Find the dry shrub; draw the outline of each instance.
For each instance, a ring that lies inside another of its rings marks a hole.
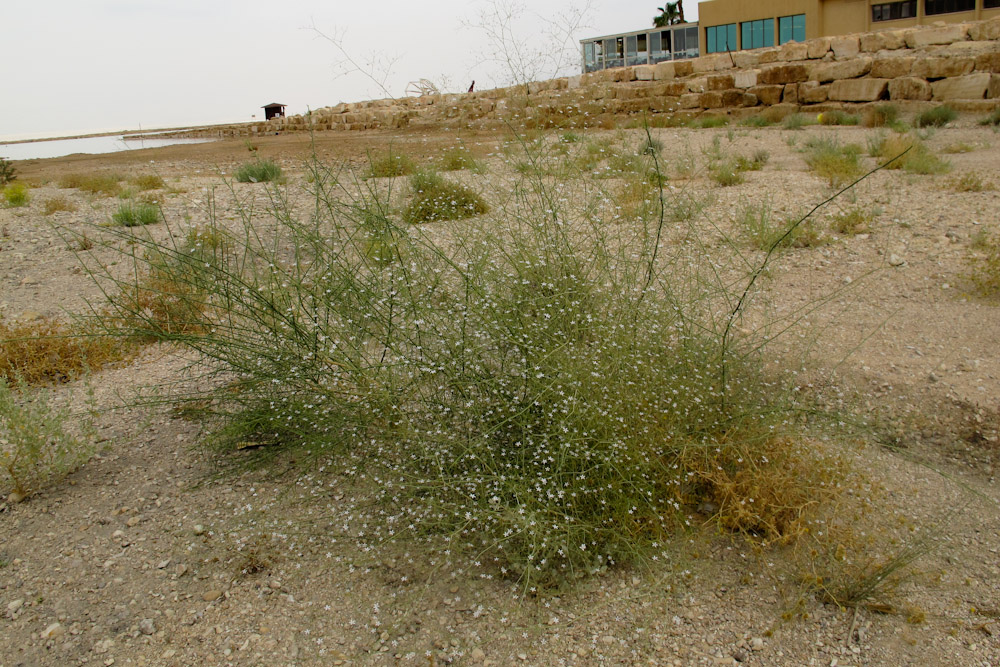
[[[702,511],[711,513],[714,520],[727,530],[758,537],[769,543],[791,541],[808,531],[809,522],[816,516],[814,511],[838,495],[838,487],[848,466],[837,457],[819,455],[820,446],[789,438],[772,438],[759,442],[727,443],[708,452],[689,451],[682,466],[694,473],[690,496],[683,500],[699,502]]]
[[[76,189],[95,194],[107,196],[118,195],[121,191],[121,177],[116,174],[68,174],[60,179],[58,187],[66,189]]]
[[[46,200],[43,209],[43,214],[47,216],[59,212],[72,212],[77,210],[77,205],[66,197],[61,196],[57,196]]]
[[[120,340],[73,328],[57,320],[43,319],[34,322],[6,324],[0,321],[0,377],[10,382],[17,380],[32,385],[66,381],[87,371],[95,370],[108,363],[122,359],[131,352],[130,346]]]

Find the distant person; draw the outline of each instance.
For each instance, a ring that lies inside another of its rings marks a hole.
[[[473,80],[469,87],[467,92],[470,93],[474,92],[475,80]]]

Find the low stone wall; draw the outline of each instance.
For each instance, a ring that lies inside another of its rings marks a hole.
[[[1000,107],[1000,19],[963,24],[946,24],[816,39],[758,50],[706,55],[695,59],[613,69],[513,87],[464,94],[367,101],[317,109],[305,115],[213,129],[214,135],[233,136],[299,131],[390,129],[430,123],[482,127],[510,123],[520,126],[587,126],[609,124],[609,119],[623,114],[662,113],[693,115],[705,113],[745,114],[776,106],[788,113],[805,109],[818,112],[835,108],[849,108],[886,100],[911,108],[946,103],[960,111],[983,113]]]

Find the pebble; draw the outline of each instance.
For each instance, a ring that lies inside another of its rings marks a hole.
[[[65,627],[60,623],[56,622],[48,626],[41,634],[41,639],[56,639],[65,633]]]
[[[750,644],[753,651],[761,651],[764,647],[764,642],[762,638],[756,637],[751,640]]]
[[[482,662],[485,658],[485,652],[480,648],[474,648],[470,653],[470,659],[476,662]]]
[[[615,642],[615,638],[614,637],[609,635],[606,635],[601,638],[601,640],[604,644],[609,645],[613,644]]]
[[[203,525],[199,524],[198,524],[194,526],[193,531],[194,535],[199,536],[203,535],[205,533],[205,529]]]
[[[15,491],[10,493],[7,498],[8,502],[12,504],[17,504],[23,501],[26,497],[26,495]]]
[[[216,600],[220,598],[223,594],[222,590],[215,589],[205,592],[202,596],[203,600],[207,602],[211,602]]]
[[[899,255],[895,254],[890,254],[888,258],[888,262],[890,266],[897,267],[902,266],[905,262]]]
[[[139,629],[142,634],[146,635],[150,635],[154,634],[155,630],[155,625],[153,619],[146,618],[141,621],[139,625]]]
[[[24,599],[17,599],[7,604],[7,610],[8,614],[12,616],[20,610],[24,603]]]

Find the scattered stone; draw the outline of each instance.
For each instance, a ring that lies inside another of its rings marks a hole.
[[[7,611],[8,615],[13,616],[20,610],[24,603],[24,599],[17,599],[7,604]]]
[[[889,265],[895,267],[902,266],[905,262],[899,255],[895,254],[890,254],[888,260]]]
[[[60,623],[56,622],[48,626],[40,635],[42,639],[55,639],[61,636],[65,633],[65,627]]]
[[[475,662],[481,662],[485,660],[485,653],[482,649],[477,647],[470,652],[470,659]]]
[[[216,589],[214,589],[203,593],[202,597],[204,601],[209,602],[214,601],[218,599],[223,595],[223,591]]]
[[[750,643],[752,650],[757,651],[761,651],[764,647],[764,642],[762,638],[758,637],[752,638]]]
[[[15,491],[10,493],[7,498],[8,502],[12,504],[17,504],[23,501],[27,497],[26,494],[20,493]]]
[[[606,635],[601,638],[602,642],[607,645],[611,645],[615,643],[615,639],[612,635]]]
[[[744,662],[748,659],[748,654],[742,649],[738,649],[733,652],[733,658],[738,662]]]
[[[146,635],[150,635],[154,634],[155,630],[155,625],[153,619],[146,618],[141,621],[139,625],[139,629],[142,634]]]

